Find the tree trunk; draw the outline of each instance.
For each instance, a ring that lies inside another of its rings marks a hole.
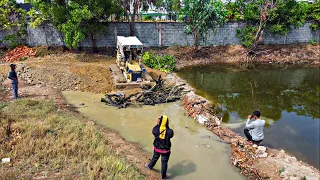
[[[130,29],[130,36],[134,36],[135,32],[134,33],[135,30],[134,29],[135,17],[134,19],[135,15],[136,14],[132,14],[131,16]]]
[[[97,53],[98,51],[97,44],[95,36],[91,33],[90,36],[91,36],[93,51],[93,53]]]
[[[133,5],[133,13],[131,15],[130,30],[130,36],[134,36],[135,34],[135,17],[137,13],[138,7],[138,0],[134,0]]]
[[[197,50],[199,46],[198,32],[199,31],[195,30],[193,31],[194,39],[194,48]]]

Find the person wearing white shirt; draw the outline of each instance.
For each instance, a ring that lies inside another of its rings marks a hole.
[[[244,129],[244,133],[248,140],[248,141],[252,141],[253,143],[257,143],[259,144],[264,138],[264,130],[265,120],[261,120],[260,117],[260,112],[258,111],[254,111],[252,115],[248,115],[248,118],[246,124],[246,128]],[[252,122],[251,119],[254,118],[254,119]]]

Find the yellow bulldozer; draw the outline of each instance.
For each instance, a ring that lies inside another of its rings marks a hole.
[[[143,81],[143,73],[146,73],[146,69],[145,69],[140,61],[141,61],[141,57],[143,48],[143,45],[137,37],[133,36],[127,37],[121,36],[117,36],[117,50],[116,48],[117,53],[116,58],[117,56],[117,64],[119,68],[120,68],[128,82],[139,82]]]

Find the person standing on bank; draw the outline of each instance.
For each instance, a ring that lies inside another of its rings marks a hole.
[[[163,114],[158,120],[158,121],[157,125],[153,128],[152,132],[155,138],[153,143],[154,147],[154,153],[151,161],[149,164],[145,164],[146,167],[151,170],[155,165],[161,154],[161,164],[162,162],[161,171],[162,179],[167,179],[167,175],[166,175],[168,164],[169,158],[171,153],[170,148],[171,150],[171,143],[170,139],[174,136],[174,132],[173,130],[169,128],[169,120],[167,116]]]
[[[14,64],[10,64],[11,71],[9,73],[8,77],[11,81],[12,82],[13,96],[13,97],[15,101],[18,97],[18,78],[16,72],[16,65]]]
[[[260,112],[258,111],[254,111],[252,115],[248,115],[248,118],[246,124],[246,128],[244,129],[244,133],[248,140],[258,144],[264,139],[264,134],[263,130],[264,130],[265,121],[260,119]],[[254,121],[251,122],[251,119],[254,118]]]

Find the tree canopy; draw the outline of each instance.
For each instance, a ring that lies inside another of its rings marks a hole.
[[[26,19],[26,13],[23,9],[19,8],[15,1],[13,0],[1,0],[0,3],[0,29],[5,30],[14,30],[14,33],[10,33],[12,34],[5,36],[3,40],[5,42],[9,42],[9,46],[13,47],[17,46],[26,33],[27,24]]]
[[[69,48],[73,48],[77,47],[80,42],[87,36],[91,37],[92,42],[95,49],[96,47],[96,35],[100,33],[104,33],[107,27],[105,21],[106,23],[111,15],[119,12],[119,6],[116,1],[112,0],[72,0],[68,1],[54,0],[50,1],[42,0],[28,0],[35,8],[30,11],[39,11],[40,14],[31,17],[32,21],[32,26],[40,25],[43,21],[47,20],[51,22],[59,31],[63,33],[64,37],[64,41]]]
[[[206,34],[209,29],[210,29],[214,30],[226,21],[226,9],[222,2],[220,1],[198,0],[184,0],[185,6],[182,11],[184,15],[186,15],[187,19],[186,32],[192,34],[193,34],[194,40],[194,46],[197,48],[199,45],[200,41],[206,40],[205,39]]]

